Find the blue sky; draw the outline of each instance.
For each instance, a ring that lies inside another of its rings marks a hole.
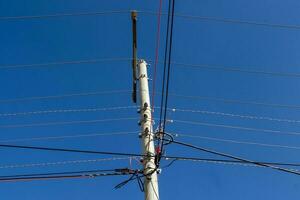
[[[0,20],[0,66],[12,65],[109,58],[131,58],[131,22],[129,13],[108,15],[61,17],[42,19],[12,20]],[[300,48],[299,29],[288,29],[242,24],[235,24],[176,17],[174,27],[174,36],[172,61],[182,63],[229,67],[250,70],[292,73],[300,73],[299,46]],[[251,167],[184,161],[177,161],[171,167],[164,169],[159,178],[161,199],[258,199],[299,199],[299,177],[267,169]],[[0,69],[1,100],[37,96],[44,96],[103,91],[131,90],[131,61],[107,61],[102,63],[57,65],[8,69]],[[207,69],[198,69],[172,65],[170,88],[170,92],[174,94],[200,96],[277,104],[299,105],[299,77],[292,77],[256,74]],[[124,109],[112,111],[69,113],[59,113],[5,117],[1,114],[0,141],[13,139],[140,130],[137,124],[138,116],[135,109]],[[300,147],[299,135],[292,135],[183,124],[175,121],[182,120],[290,132],[300,132],[300,126],[298,122],[291,123],[266,120],[252,120],[225,116],[178,112],[170,112],[167,117],[175,122],[166,125],[169,132],[222,139]],[[22,199],[55,199],[59,200],[68,199],[142,199],[143,195],[134,182],[119,190],[112,188],[127,177],[105,177],[96,179],[42,181],[9,183],[2,183],[0,188],[1,198],[9,200]],[[293,0],[240,1],[232,0],[176,0],[176,12],[183,14],[279,24],[300,25],[300,2]],[[157,11],[159,1],[147,0],[143,1],[49,0],[40,1],[2,0],[0,4],[0,16],[26,16],[62,13],[95,12],[121,10]],[[79,164],[71,164],[40,167],[5,168],[1,166],[29,163],[38,163],[106,158],[101,156],[64,153],[6,149],[1,148],[0,175],[120,168],[130,166],[130,161],[124,160]],[[92,108],[102,108],[133,105],[128,91],[112,94],[4,103],[0,101],[0,113],[28,112],[32,111]],[[170,96],[169,103],[170,108],[199,110],[297,120],[300,119],[299,109],[283,108],[222,102],[203,99],[195,99]],[[300,162],[297,149],[279,148],[221,142],[180,136],[176,139],[212,149],[255,160],[286,162]],[[73,139],[13,142],[15,144],[140,153],[140,142],[136,134],[92,137]],[[138,17],[138,57],[153,60],[155,56],[155,46],[157,17],[141,12]],[[9,125],[88,120],[112,119],[113,118],[137,118],[118,121],[82,124],[12,128],[4,127]],[[196,156],[210,158],[220,158],[207,154],[193,151],[173,145],[167,147],[167,155]],[[162,16],[162,22],[160,51],[159,58],[163,60],[166,16]],[[162,70],[163,65],[158,64],[157,91],[160,91]],[[167,2],[163,1],[163,11],[167,11]],[[131,164],[134,168],[140,165],[133,160]],[[150,76],[153,76],[153,65],[150,66]],[[158,107],[159,96],[155,100]],[[153,114],[158,117],[157,111]]]

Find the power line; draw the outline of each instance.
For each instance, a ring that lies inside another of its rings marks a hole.
[[[123,156],[138,157],[151,157],[151,155],[145,155],[133,153],[110,152],[104,151],[81,150],[75,149],[54,148],[46,147],[29,146],[13,145],[12,145],[0,144],[0,147],[6,148],[21,149],[28,149],[33,150],[48,151],[63,152],[76,153],[91,154],[106,155]],[[266,164],[292,166],[300,166],[300,164],[294,163],[290,163],[272,162],[271,162],[251,161],[254,162]],[[199,159],[201,160],[202,158],[187,157],[171,156],[166,156],[162,155],[162,158],[172,159],[176,159],[195,160]],[[228,162],[236,162],[249,163],[249,161],[244,161],[240,160],[236,161],[228,160]],[[179,143],[177,141],[173,143]],[[163,139],[166,140],[168,139]]]
[[[214,65],[196,64],[190,64],[177,62],[173,62],[174,65],[180,68],[187,68],[199,70],[197,69],[204,69],[217,70],[233,72],[238,72],[254,74],[267,75],[277,76],[294,77],[298,78],[300,77],[300,73],[295,73],[277,72],[266,71],[260,70],[256,70],[242,69],[242,67],[237,67],[231,66],[233,67],[223,66]]]
[[[112,111],[117,110],[128,109],[137,108],[137,106],[116,106],[114,107],[96,108],[89,108],[71,109],[64,109],[46,110],[42,110],[25,112],[7,113],[0,113],[0,117],[7,117],[23,115],[37,115],[44,114],[63,113],[72,113],[85,112],[89,112],[108,111]]]
[[[213,111],[202,110],[190,109],[172,108],[167,109],[170,111],[177,112],[185,112],[196,113],[212,115],[216,115],[228,117],[236,117],[244,119],[259,120],[264,120],[280,122],[296,123],[300,123],[300,120],[288,119],[277,118],[262,116],[249,115],[241,114],[228,113]]]
[[[0,20],[4,21],[5,20],[13,21],[14,20],[19,20],[38,19],[54,18],[61,17],[65,17],[84,16],[93,16],[102,15],[121,14],[126,14],[130,13],[130,10],[113,10],[115,11],[110,11],[92,12],[86,12],[68,13],[59,13],[44,15],[37,15],[19,16],[4,16],[0,17]]]
[[[110,169],[103,169],[99,170],[90,170],[74,171],[62,172],[44,173],[28,174],[24,174],[10,175],[0,176],[0,180],[4,178],[13,178],[26,177],[41,176],[58,175],[62,175],[77,174],[88,173],[105,172],[113,172],[116,170]]]
[[[277,76],[300,78],[300,73],[292,72],[282,72],[270,71],[258,70],[242,69],[246,66],[229,66],[221,65],[201,64],[195,64],[187,63],[172,61],[171,63],[174,67],[181,68],[188,68],[196,70],[206,69],[213,70],[218,70],[232,72],[237,72],[253,74],[264,75]],[[248,66],[248,68],[256,68],[253,66]],[[149,59],[148,60],[150,63],[154,61],[150,59]],[[164,63],[161,61],[159,61],[159,63]]]
[[[73,93],[61,95],[43,96],[25,97],[21,98],[7,99],[0,99],[0,103],[11,103],[27,101],[42,100],[55,99],[59,99],[75,97],[94,96],[102,95],[121,94],[128,94],[132,92],[129,90],[112,90],[110,91],[101,91],[91,92]],[[233,99],[228,99],[212,97],[202,96],[197,96],[185,95],[173,93],[169,93],[170,96],[175,96],[173,97],[192,99],[198,100],[202,100],[217,101],[226,103],[245,104],[260,106],[276,107],[280,108],[299,109],[300,109],[300,105],[277,104],[275,104],[262,102],[250,101],[245,101]]]
[[[0,182],[6,182],[11,181],[9,182],[23,181],[44,180],[59,179],[80,178],[92,178],[104,176],[110,176],[127,175],[139,173],[135,170],[131,170],[126,168],[126,169],[105,170],[100,170],[80,171],[66,172],[54,173],[34,174],[23,174],[8,176],[0,176]]]
[[[175,16],[185,18],[192,19],[196,19],[210,21],[222,22],[226,23],[237,24],[242,24],[260,26],[269,27],[273,28],[288,29],[300,29],[300,27],[299,25],[295,25],[277,24],[270,23],[251,21],[244,20],[230,19],[213,17],[201,16],[197,16],[182,14],[177,13]]]
[[[39,167],[45,167],[61,165],[64,165],[73,164],[71,165],[78,164],[94,163],[112,161],[127,160],[133,158],[137,158],[135,157],[112,157],[110,158],[93,159],[77,160],[60,161],[52,162],[34,163],[16,164],[4,165],[0,165],[0,169],[9,169],[20,168]]]
[[[22,68],[39,67],[44,67],[60,65],[64,65],[83,64],[90,64],[107,62],[122,61],[128,61],[131,59],[129,58],[93,58],[95,59],[78,60],[60,61],[50,62],[42,63],[24,64],[6,65],[0,65],[0,70],[3,69],[17,69]]]
[[[78,160],[49,162],[39,163],[26,163],[20,164],[4,165],[0,166],[0,169],[11,169],[17,168],[38,167],[44,167],[72,164],[72,165],[77,164],[93,163],[100,162],[115,161],[132,159],[133,158],[140,158],[136,156],[134,157],[116,157],[108,158],[94,159]],[[167,156],[161,156],[166,160],[170,160],[170,159],[174,160],[185,161],[195,161],[212,162],[216,162],[232,164],[239,164],[243,165],[247,164],[245,162],[230,160],[217,159],[192,157],[187,157]],[[300,167],[300,163],[292,163],[272,162],[260,162],[267,164],[285,166]],[[256,165],[251,165],[254,166]]]
[[[245,104],[259,106],[275,107],[280,108],[296,109],[300,109],[300,105],[296,105],[280,104],[267,103],[261,102],[251,101],[247,101],[232,99],[218,98],[214,97],[200,96],[182,95],[183,94],[170,93],[169,95],[176,97],[189,99],[202,100],[216,101],[225,103],[236,104]]]
[[[282,24],[270,23],[254,21],[245,20],[235,19],[220,18],[216,17],[204,16],[191,15],[180,13],[175,13],[174,16],[177,17],[188,19],[198,20],[205,21],[210,21],[226,23],[234,24],[249,25],[265,27],[273,28],[284,29],[298,30],[300,29],[300,25],[294,25]],[[157,13],[156,12],[148,11],[140,11],[141,13],[153,15],[157,15]],[[162,15],[169,15],[166,13],[162,13]]]
[[[199,162],[208,163],[219,164],[223,164],[236,165],[243,166],[248,167],[246,166],[257,167],[264,167],[253,164],[247,163],[241,161],[233,160],[216,159],[206,158],[199,158],[183,157],[179,157],[177,158],[172,158],[172,160],[175,161],[188,161]],[[292,163],[284,163],[266,162],[258,162],[260,163],[272,165],[286,166],[293,167],[300,167],[300,164]],[[171,158],[163,158],[166,160],[170,160]],[[289,169],[291,170],[298,171],[297,169]]]
[[[58,99],[74,97],[94,96],[100,95],[123,94],[127,94],[131,92],[128,90],[108,90],[106,91],[87,92],[78,93],[74,93],[58,95],[44,96],[23,97],[19,98],[7,99],[0,99],[0,103],[11,103],[27,101],[39,100]]]
[[[164,115],[163,126],[162,128],[164,133],[165,131],[165,127],[167,115],[168,102],[169,90],[170,75],[171,65],[172,53],[173,35],[174,18],[175,6],[175,0],[170,0],[169,3],[170,5],[172,1],[171,17],[170,34],[169,52],[168,54],[167,69],[166,86],[166,92],[164,104]],[[162,104],[161,106],[163,106]]]
[[[173,122],[177,122],[187,124],[197,125],[213,127],[224,128],[234,129],[248,131],[262,132],[269,133],[283,134],[290,135],[300,135],[300,132],[296,132],[284,131],[279,130],[263,129],[247,127],[237,126],[226,125],[222,124],[218,124],[202,122],[192,121],[179,120],[175,119],[177,120],[172,120]]]
[[[172,62],[170,63],[176,67],[183,68],[200,69],[204,69],[219,70],[233,72],[238,72],[254,74],[269,75],[279,76],[294,77],[300,77],[300,73],[275,72],[259,70],[255,70],[241,69],[244,67],[226,66],[215,65],[199,64],[191,64],[179,62]],[[43,67],[61,65],[83,64],[90,64],[107,62],[122,61],[129,61],[132,59],[128,57],[124,57],[122,58],[97,58],[82,60],[57,61],[53,62],[38,63],[26,64],[4,65],[0,65],[0,70],[3,69],[15,69],[22,68],[39,67]],[[164,62],[147,59],[150,62],[154,62],[154,65],[157,65],[157,63],[162,63]],[[167,61],[166,64],[168,63]]]
[[[160,0],[159,3],[158,13],[157,20],[157,26],[156,41],[155,54],[154,67],[153,76],[152,93],[152,102],[151,104],[154,112],[155,104],[155,95],[156,81],[157,71],[157,67],[159,56],[160,37],[160,35],[161,19],[162,1],[163,0]]]
[[[69,139],[78,138],[91,137],[108,136],[127,135],[133,135],[138,133],[141,131],[120,131],[118,132],[103,132],[97,133],[81,134],[69,135],[51,136],[40,137],[26,138],[11,139],[5,140],[0,140],[0,143],[20,142],[34,141],[53,140]]]
[[[63,125],[80,124],[92,123],[107,122],[117,121],[128,120],[136,120],[139,118],[135,118],[130,117],[126,118],[120,118],[104,119],[86,120],[75,121],[71,121],[53,122],[36,123],[28,124],[22,124],[4,125],[0,125],[0,128],[22,128],[29,127],[46,126],[50,126]]]
[[[141,156],[141,154],[130,153],[114,152],[102,151],[84,150],[73,149],[57,148],[41,147],[33,146],[15,145],[4,144],[0,144],[0,147],[4,148],[23,149],[34,150],[49,151],[64,152],[75,153],[92,154],[105,155],[124,156]]]
[[[234,163],[238,163],[245,164],[247,163],[246,162],[238,160],[230,160],[210,158],[203,158],[195,157],[173,156],[163,156],[161,157],[167,160],[174,159],[174,160],[191,161],[206,161],[219,162]],[[258,161],[254,161],[260,163],[272,165],[284,166],[295,167],[300,167],[300,163],[292,163],[274,162]],[[246,164],[251,164],[252,163],[248,163]]]
[[[252,142],[242,141],[226,139],[217,138],[213,137],[209,137],[196,135],[187,134],[175,133],[171,133],[173,136],[178,137],[178,136],[182,137],[197,138],[205,140],[215,141],[218,142],[222,142],[238,144],[254,145],[259,146],[275,148],[280,148],[293,149],[300,150],[300,147],[296,146],[291,146],[275,144],[270,144],[262,143]]]
[[[171,0],[169,0],[168,3],[168,14],[166,28],[166,36],[165,43],[164,56],[163,67],[162,84],[160,108],[160,112],[159,117],[160,115],[159,122],[159,131],[162,127],[163,113],[163,109],[165,102],[165,89],[167,65],[167,60],[169,48],[169,38],[170,26],[170,22],[171,4]]]
[[[235,19],[220,18],[216,17],[205,16],[189,15],[181,13],[174,13],[174,16],[177,17],[188,19],[198,20],[205,21],[212,21],[226,23],[235,24],[250,25],[266,27],[272,28],[287,29],[296,30],[300,29],[300,26],[298,25],[279,24],[273,23],[261,22],[245,20]],[[7,20],[13,21],[14,20],[19,20],[38,19],[55,18],[59,17],[84,16],[95,16],[99,15],[116,14],[127,14],[131,12],[130,10],[116,10],[112,11],[108,11],[90,12],[65,13],[58,13],[46,15],[39,15],[17,16],[4,16],[0,17],[0,20],[4,21]],[[159,15],[159,12],[151,11],[143,10],[145,11],[136,11],[141,14]],[[167,13],[163,12],[162,11],[161,15],[168,15]]]
[[[239,157],[224,153],[220,152],[197,146],[191,144],[173,140],[172,143],[183,146],[198,150],[204,152],[228,158],[247,163],[253,164],[255,165],[273,169],[274,170],[276,170],[292,174],[299,175],[300,175],[300,172],[293,170],[288,169],[279,167],[278,166],[266,164],[254,161],[253,161]],[[171,140],[166,140],[165,138],[165,141],[169,141]]]
[[[98,170],[82,171],[64,172],[56,173],[34,174],[23,174],[8,176],[0,176],[0,182],[15,181],[22,181],[45,180],[62,179],[75,178],[93,178],[103,176],[108,176],[127,175],[139,173],[142,173],[137,170],[132,170],[125,168],[126,169],[106,170]],[[178,157],[176,158],[172,158],[175,161],[179,160],[180,161],[189,161],[209,163],[220,164],[225,164],[236,165],[246,167],[266,167],[264,166],[260,166],[253,164],[248,164],[244,162],[240,161],[230,160],[215,159],[197,158],[190,158]],[[285,169],[293,172],[297,172],[299,170],[293,169]],[[296,165],[292,164],[287,163],[286,165],[290,166],[294,166]],[[299,164],[295,166],[300,166]],[[167,158],[167,160],[170,159],[170,158]],[[281,165],[280,162],[279,165]]]
[[[159,132],[160,130],[162,133],[166,132],[165,131],[166,125],[167,112],[169,93],[169,86],[170,78],[171,64],[172,54],[173,34],[174,19],[175,7],[175,0],[169,0],[168,15],[167,29],[167,33],[165,51],[164,64],[163,81],[163,91],[161,103],[160,117],[159,126]],[[161,160],[161,153],[163,153],[164,149],[164,142],[161,140],[158,145],[159,145],[160,151],[158,157],[157,164],[159,167],[160,158]],[[166,135],[162,134],[162,138],[163,140],[164,138],[165,136]],[[162,113],[162,109],[164,106],[164,113]],[[165,94],[164,95],[164,90],[166,90]],[[162,127],[161,128],[161,123],[163,123]],[[165,84],[167,88],[164,88]],[[170,37],[169,34],[169,30],[170,32]],[[170,15],[171,13],[171,17],[170,19]],[[163,117],[163,121],[161,121],[162,119]]]
[[[115,161],[122,160],[126,160],[134,158],[140,158],[137,156],[133,157],[114,157],[110,158],[94,159],[81,160],[61,161],[52,162],[38,163],[28,163],[22,164],[4,165],[0,166],[0,170],[1,169],[20,168],[33,167],[58,166],[56,165],[78,164],[93,163],[100,162]],[[170,159],[174,160],[185,161],[196,161],[211,162],[215,163],[216,162],[220,163],[237,164],[247,166],[245,162],[238,161],[232,160],[217,159],[192,157],[187,157],[167,156],[161,156],[166,160],[170,160]],[[262,162],[260,163],[275,165],[285,166],[300,167],[300,163],[292,163],[272,162]],[[257,166],[252,164],[251,164],[251,166]]]
[[[119,175],[114,173],[112,174],[106,173],[102,173],[100,174],[94,174],[92,175],[88,174],[80,175],[82,174],[76,175],[66,175],[48,176],[30,177],[11,178],[6,178],[0,179],[0,182],[13,182],[26,181],[49,180],[67,179],[84,178],[91,178],[103,176],[108,176]]]

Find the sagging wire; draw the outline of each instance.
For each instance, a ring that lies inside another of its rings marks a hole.
[[[158,168],[157,167],[155,168],[148,173],[146,174],[142,171],[141,170],[137,170],[133,171],[132,176],[128,179],[120,183],[113,188],[118,189],[119,189],[126,185],[130,182],[135,181],[133,180],[137,180],[138,185],[141,192],[144,192],[145,191],[144,187],[144,183],[142,179],[143,177],[147,177],[152,175],[154,173],[158,171]]]
[[[138,180],[138,184],[141,190],[140,181],[141,181],[139,177],[140,172],[141,173],[139,170],[135,170],[132,174],[132,176],[128,179],[118,184],[113,188],[118,189],[120,189],[121,188],[130,182],[137,179]],[[143,191],[142,189],[141,191]]]

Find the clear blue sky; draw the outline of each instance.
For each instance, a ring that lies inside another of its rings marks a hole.
[[[131,23],[129,14],[112,14],[114,15],[85,16],[22,20],[0,20],[0,66],[105,58],[127,58],[131,56]],[[300,73],[300,30],[267,27],[244,24],[233,24],[176,17],[174,28],[173,61],[182,63],[232,67],[248,70]],[[161,199],[226,199],[260,200],[271,199],[275,200],[299,198],[300,180],[298,176],[260,168],[196,162],[179,161],[163,171],[159,178]],[[6,99],[100,91],[131,90],[131,66],[129,61],[117,61],[91,64],[78,64],[10,69],[0,69],[1,99]],[[172,65],[170,92],[178,94],[292,105],[299,105],[299,77],[286,77],[202,69],[184,68]],[[112,188],[127,177],[105,177],[95,179],[42,181],[11,183],[0,183],[1,199],[11,200],[24,199],[29,200],[40,199],[45,200],[84,199],[88,200],[101,199],[143,199],[143,194],[139,191],[136,183],[131,183],[118,191]],[[114,122],[17,128],[6,128],[2,126],[8,125],[118,118],[139,117],[134,109],[100,112],[74,113],[55,113],[51,114],[1,117],[0,123],[0,140],[25,138],[138,130],[137,119]],[[295,0],[256,0],[246,1],[224,0],[176,0],[176,13],[278,24],[300,25],[300,2]],[[141,1],[53,0],[1,0],[0,5],[1,16],[20,16],[119,10],[132,10],[157,11],[160,2],[151,0]],[[129,160],[41,167],[30,167],[6,169],[1,166],[16,164],[53,162],[104,158],[100,156],[23,150],[0,149],[0,175],[10,175],[22,173],[57,172],[62,171],[129,167]],[[119,106],[133,106],[129,93],[6,103],[0,102],[0,113],[10,113],[43,110],[93,108],[101,108]],[[166,127],[171,132],[224,139],[291,146],[300,146],[300,136],[182,124],[174,122]],[[225,103],[214,101],[189,99],[170,96],[169,107],[259,116],[288,119],[300,119],[300,109],[279,108],[253,105]],[[299,150],[220,142],[193,138],[178,137],[177,139],[254,160],[286,162],[300,162]],[[74,139],[16,142],[14,144],[140,153],[140,142],[137,135],[124,135]],[[263,120],[253,120],[222,116],[175,112],[168,115],[169,119],[186,120],[263,129],[300,132],[300,124]],[[138,19],[138,49],[140,58],[153,59],[155,55],[156,26],[157,20],[155,16],[140,13]],[[220,158],[174,146],[168,146],[167,155],[197,156],[201,157]],[[166,19],[164,15],[162,22],[160,61],[163,57]],[[158,92],[161,86],[162,64],[158,68]],[[137,162],[132,160],[132,166],[138,166]],[[168,9],[164,0],[163,11]],[[155,102],[159,102],[158,95]]]

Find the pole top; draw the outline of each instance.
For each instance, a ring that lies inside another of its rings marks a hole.
[[[143,64],[148,65],[146,61],[143,59],[139,59],[138,63],[140,64],[141,63],[145,63]]]
[[[132,10],[131,13],[131,18],[135,20],[136,20],[137,16],[137,11],[136,10]]]

